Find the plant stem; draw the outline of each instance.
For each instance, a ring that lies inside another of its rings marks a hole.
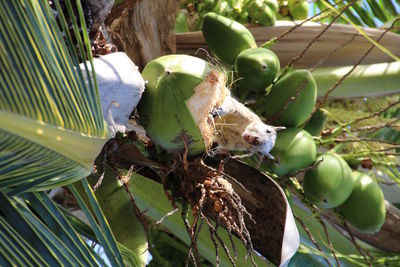
[[[399,100],[392,103],[380,110],[367,116],[355,119],[346,123],[341,125],[341,126],[334,130],[332,134],[335,135],[339,132],[344,128],[353,124],[360,122],[364,120],[370,119],[376,116],[378,116],[380,115],[389,109],[399,104],[400,104],[400,100]]]

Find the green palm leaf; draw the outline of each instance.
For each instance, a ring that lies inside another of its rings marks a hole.
[[[139,256],[121,244],[116,243],[106,221],[99,208],[93,193],[85,180],[82,180],[84,197],[92,203],[90,207],[96,212],[94,217],[89,210],[89,206],[82,202],[81,196],[76,193],[74,187],[69,188],[76,194],[79,203],[90,223],[90,227],[72,215],[65,208],[60,207],[43,192],[30,192],[10,197],[0,191],[0,266],[7,266],[11,265],[24,266],[105,266],[104,257],[98,254],[94,248],[89,247],[87,240],[99,243],[112,266],[141,266]]]
[[[293,257],[288,265],[290,267],[299,267],[303,266],[314,267],[324,267],[326,264],[323,263],[323,261],[322,257],[319,257],[315,254],[310,253],[312,252],[303,252],[299,251],[305,246],[302,244],[300,249],[299,250]]]
[[[92,229],[100,243],[103,246],[105,253],[112,264],[112,266],[124,266],[122,257],[116,243],[114,236],[109,227],[109,224],[100,208],[94,193],[91,189],[86,180],[82,180],[82,184],[85,194],[89,201],[90,206],[84,202],[84,200],[73,185],[69,186],[69,188],[74,195],[79,204],[81,208],[84,212],[92,228]],[[90,207],[94,212],[95,216],[91,213]],[[95,222],[98,221],[99,225]]]
[[[396,16],[398,15],[398,13],[393,2],[391,1],[393,0],[380,0],[381,4],[384,8],[386,10],[391,14],[389,15]]]
[[[361,26],[366,26],[374,28],[389,22],[399,16],[399,12],[397,10],[393,0],[366,0],[364,1],[357,1],[348,9],[344,12],[345,16],[349,19],[355,24]],[[316,6],[321,10],[324,10],[327,6],[320,0],[316,2]],[[330,4],[342,2],[346,4],[353,2],[349,0],[345,1],[333,0],[335,1],[326,1],[330,3]],[[345,23],[345,21],[339,20],[340,21]],[[333,18],[332,16],[328,21]]]
[[[103,260],[95,253],[74,229],[56,205],[49,199],[45,193],[27,193],[22,196],[14,197],[8,197],[2,192],[0,192],[0,266],[6,266],[10,265],[21,266],[96,266],[99,263],[104,264]]]
[[[80,57],[91,60],[90,46],[86,34],[80,35],[78,25],[86,33],[80,2],[77,1],[80,25],[73,19],[74,38],[64,30],[65,42],[47,1],[22,0],[18,1],[0,1],[0,85],[1,89],[0,100],[0,188],[14,194],[28,190],[44,189],[73,182],[89,174],[94,159],[107,139],[107,130],[103,117],[99,97],[93,75],[86,83],[82,73],[78,66],[79,62],[72,40],[77,40]],[[58,9],[59,21],[63,29],[67,29],[66,21],[62,15],[62,11]],[[70,2],[66,1],[69,18],[74,16]],[[58,1],[54,1],[59,9]]]

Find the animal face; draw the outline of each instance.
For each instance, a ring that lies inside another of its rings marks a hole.
[[[251,147],[253,151],[258,152],[272,159],[273,157],[269,152],[271,151],[275,144],[277,134],[277,130],[278,131],[286,127],[276,127],[265,124],[262,122],[253,122],[248,125],[242,135],[242,137]]]

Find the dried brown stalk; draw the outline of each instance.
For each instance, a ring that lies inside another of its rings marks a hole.
[[[328,231],[325,223],[323,220],[317,207],[308,202],[305,198],[304,191],[297,179],[296,177],[292,177],[290,180],[296,191],[300,194],[302,202],[309,208],[315,217],[321,225],[323,227],[325,236],[328,243],[328,245],[336,262],[336,266],[340,267],[340,262],[339,262],[332,244],[330,240]]]
[[[305,224],[299,217],[294,214],[294,218],[298,221],[305,231],[307,235],[311,241],[318,250],[319,251],[323,253],[322,249],[321,248],[313,236],[311,232],[307,226]],[[331,266],[331,263],[324,257],[325,262],[329,265],[327,266]]]
[[[347,139],[339,138],[335,138],[324,141],[321,141],[320,144],[325,145],[325,144],[338,143],[360,142],[374,142],[386,144],[394,146],[392,147],[394,148],[400,148],[400,144],[384,140],[380,139],[366,138],[345,138]]]
[[[388,127],[399,128],[400,130],[400,124],[397,124],[395,123],[400,121],[400,118],[394,120],[383,124],[377,125],[370,125],[357,128],[352,128],[352,131],[364,131],[369,132],[378,130],[384,128]]]
[[[368,115],[367,116],[355,119],[339,127],[338,129],[341,129],[353,124],[355,124],[365,120],[370,119],[372,118],[380,115],[389,109],[395,106],[400,104],[400,100],[396,101],[383,108],[382,109],[377,111],[372,114]]]
[[[310,21],[312,21],[319,16],[324,13],[330,10],[330,8],[327,8],[325,9],[311,17],[306,19],[307,20],[303,20],[301,23],[297,24],[288,30],[284,32],[277,37],[273,38],[260,46],[264,47],[262,46],[268,46],[271,42],[278,41],[287,35],[292,32],[296,29],[300,27],[304,24]],[[345,1],[341,1],[336,3],[332,6],[336,6],[344,2]]]
[[[200,215],[205,222],[206,222],[209,227],[210,233],[211,231],[216,238],[217,238],[225,252],[230,261],[233,266],[236,266],[236,264],[232,257],[228,248],[222,239],[218,234],[217,232],[217,228],[213,226],[211,222],[209,220],[204,214],[200,214]]]
[[[330,249],[333,255],[337,265],[336,266],[340,267],[340,263],[337,257],[334,249],[329,237],[329,234],[325,223],[322,218],[320,214],[317,214],[316,218],[322,226],[324,230],[324,233],[328,243]]]
[[[333,50],[327,55],[324,57],[308,70],[313,71],[323,63],[329,58],[342,49],[348,45],[352,43],[359,34],[358,33],[354,33],[356,34],[353,34],[352,38],[348,40],[348,41],[337,47]]]
[[[307,52],[316,41],[326,32],[341,15],[350,7],[357,1],[354,0],[348,4],[343,8],[338,15],[334,17],[330,23],[311,41],[300,54],[292,59],[287,65],[290,66],[295,62],[301,59]]]
[[[375,47],[373,43],[371,46],[351,69],[342,77],[337,81],[328,89],[318,106],[317,109],[323,105],[327,100],[329,95],[356,69],[358,65],[362,64],[361,63]],[[376,41],[377,42],[379,43],[380,41],[391,28],[392,30],[392,28],[396,22],[400,20],[400,18],[397,18],[388,29],[387,29],[380,35]],[[353,0],[352,4],[355,2]]]
[[[355,246],[359,252],[364,258],[368,265],[368,266],[372,267],[372,265],[369,259],[362,249],[361,248],[356,241],[354,236],[351,231],[346,221],[343,220],[343,225],[345,226],[346,230],[350,237],[352,242]],[[370,257],[372,256],[370,255],[369,255]]]
[[[349,231],[347,231],[339,227],[332,219],[328,217],[324,217],[330,224],[334,229],[348,240],[354,244],[357,249],[364,258],[366,258],[366,254],[367,255],[372,259],[373,258],[368,251],[362,249],[358,244],[355,239],[354,235]],[[350,237],[351,234],[354,237]],[[370,261],[366,259],[365,259],[368,262]]]

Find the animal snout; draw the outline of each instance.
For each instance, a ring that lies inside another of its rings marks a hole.
[[[249,144],[253,146],[256,146],[260,144],[259,138],[256,136],[250,135],[252,134],[244,133],[242,136],[245,141]]]

